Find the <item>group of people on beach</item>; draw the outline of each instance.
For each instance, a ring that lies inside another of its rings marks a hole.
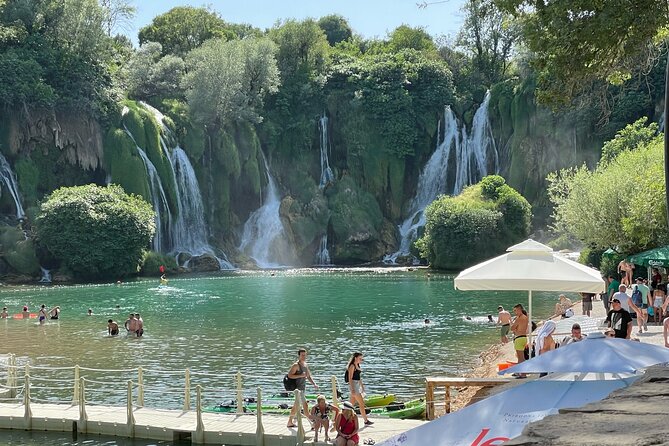
[[[325,441],[329,441],[328,433],[330,414],[334,414],[334,424],[332,428],[337,434],[334,440],[335,446],[354,446],[359,444],[359,425],[357,416],[355,412],[355,405],[359,405],[360,413],[366,426],[374,424],[367,416],[364,400],[365,396],[365,387],[363,382],[361,365],[364,360],[363,354],[359,352],[353,353],[346,367],[345,380],[349,387],[350,395],[350,400],[342,402],[342,408],[329,404],[323,395],[318,395],[316,404],[310,410],[305,395],[306,382],[309,381],[317,391],[318,386],[313,379],[306,361],[307,353],[306,349],[300,347],[297,359],[291,366],[286,377],[295,381],[297,390],[300,390],[300,397],[293,406],[289,415],[287,427],[291,428],[296,427],[294,419],[301,406],[304,414],[312,424],[312,428],[315,432],[314,441],[318,441],[319,432],[322,427],[325,432]]]

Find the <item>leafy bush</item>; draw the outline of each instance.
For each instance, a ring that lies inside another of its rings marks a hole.
[[[172,256],[165,255],[154,251],[147,251],[144,255],[140,272],[141,275],[146,276],[159,276],[162,274],[159,267],[164,266],[166,273],[176,273],[178,270],[176,259]]]
[[[120,186],[113,185],[105,187],[90,184],[84,186],[64,187],[55,191],[42,203],[39,215],[35,223],[39,241],[57,258],[62,260],[69,269],[78,277],[88,279],[114,278],[136,273],[144,252],[155,232],[154,213],[150,205],[138,196],[126,194]]]
[[[421,255],[428,260],[432,267],[442,269],[461,269],[502,252],[505,248],[522,240],[529,234],[531,217],[531,207],[524,197],[507,185],[501,176],[487,176],[479,183],[466,189],[461,195],[454,197],[442,196],[429,205],[425,211],[426,219],[425,234],[416,243]]]

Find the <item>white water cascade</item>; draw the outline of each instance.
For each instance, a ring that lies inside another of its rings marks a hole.
[[[51,283],[52,281],[50,270],[44,268],[40,266],[41,272],[42,272],[42,276],[39,281],[39,283]]]
[[[177,256],[177,262],[180,253],[186,253],[192,256],[200,256],[206,254],[214,256],[218,260],[220,269],[232,269],[236,268],[227,259],[225,253],[217,253],[208,243],[209,234],[205,218],[203,201],[195,172],[186,153],[178,144],[170,129],[164,124],[164,116],[160,111],[141,101],[142,106],[152,113],[162,130],[160,139],[163,150],[169,157],[175,183],[175,189],[178,215],[172,219],[169,227],[170,243],[169,252]],[[187,262],[182,266],[188,266]]]
[[[124,130],[132,140],[136,147],[137,152],[140,156],[143,162],[149,178],[149,185],[152,205],[155,215],[156,232],[152,244],[152,249],[157,252],[163,252],[166,245],[164,238],[165,230],[169,231],[172,218],[170,209],[168,205],[167,198],[158,173],[154,165],[142,148],[140,148],[132,134],[124,124]],[[168,221],[163,226],[162,215],[163,211]]]
[[[272,268],[290,265],[294,260],[293,251],[286,237],[284,228],[280,217],[279,210],[281,201],[277,189],[276,183],[270,172],[269,167],[264,155],[261,151],[268,182],[267,188],[262,206],[251,214],[245,223],[239,250],[244,252],[252,258],[260,268]]]
[[[21,203],[21,198],[17,182],[16,177],[9,163],[4,156],[0,152],[0,180],[6,187],[14,200],[16,209],[16,217],[19,221],[25,218],[25,213]]]
[[[331,260],[328,248],[327,247],[328,241],[328,237],[325,233],[321,238],[321,243],[320,241],[319,249],[316,256],[316,265],[322,266],[326,266],[331,265]]]
[[[319,188],[322,189],[328,184],[334,181],[334,175],[329,165],[329,151],[330,147],[329,143],[328,126],[328,118],[324,112],[322,116],[319,120],[320,144],[320,154],[321,174]]]
[[[398,227],[401,239],[398,251],[384,257],[383,262],[389,264],[395,264],[398,258],[409,256],[411,243],[417,239],[419,230],[426,224],[424,213],[425,208],[441,194],[459,195],[466,185],[474,184],[487,175],[489,165],[495,174],[498,170],[498,156],[488,115],[490,93],[489,91],[473,118],[471,136],[468,136],[465,126],[461,128],[450,106],[445,106],[443,138],[440,130],[437,139],[437,147],[420,174],[415,197],[411,200],[407,218]],[[456,164],[451,168],[451,162]],[[414,264],[419,261],[414,258]]]

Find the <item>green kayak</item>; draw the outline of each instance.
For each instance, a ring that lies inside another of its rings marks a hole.
[[[375,409],[371,410],[371,414],[386,417],[397,419],[422,419],[426,409],[426,405],[423,399],[416,399],[403,403],[394,403],[389,405],[383,409]]]

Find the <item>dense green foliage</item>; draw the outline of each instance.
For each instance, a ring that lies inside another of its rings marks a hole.
[[[70,271],[80,278],[91,279],[107,279],[137,273],[143,254],[155,232],[154,214],[149,204],[136,196],[128,195],[118,186],[99,187],[91,185],[58,189],[51,194],[41,206],[40,213],[35,223],[39,240],[56,258],[61,259]]]
[[[529,233],[531,217],[531,206],[519,193],[507,185],[502,177],[494,175],[483,178],[481,182],[465,189],[461,195],[455,197],[443,196],[429,205],[425,212],[426,218],[425,234],[416,243],[421,255],[428,260],[432,267],[442,269],[462,269],[501,252],[506,248],[526,238]]]
[[[615,142],[621,149],[615,158],[602,163],[592,172],[586,166],[561,171],[549,177],[549,194],[555,206],[554,217],[554,226],[557,231],[571,233],[588,246],[603,249],[612,247],[623,253],[633,253],[669,243],[669,235],[665,219],[662,136],[658,136],[648,141],[648,129],[634,123],[621,132]],[[639,141],[638,145],[631,150],[625,147],[624,141]]]

